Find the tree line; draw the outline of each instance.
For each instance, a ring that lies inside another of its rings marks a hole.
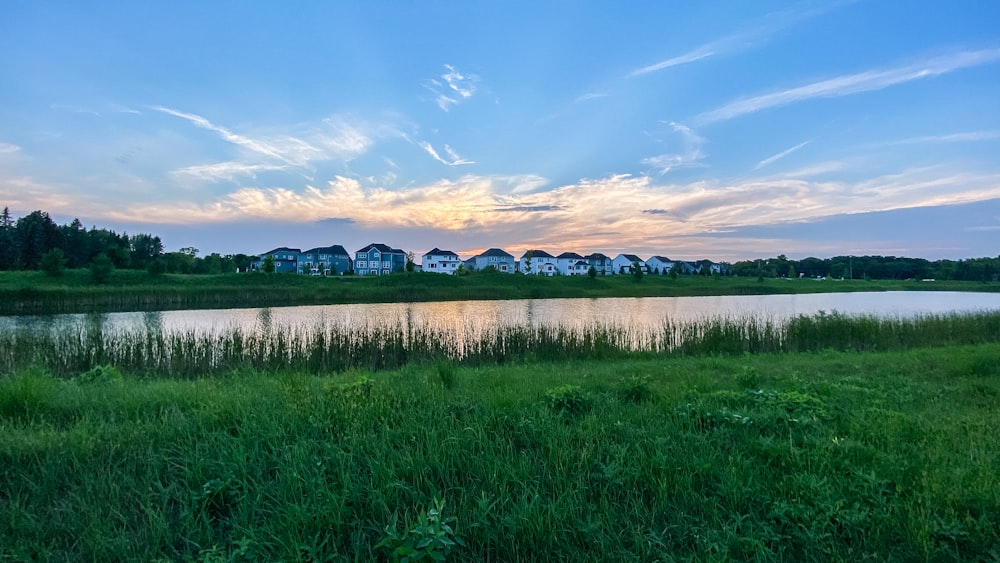
[[[56,276],[64,268],[91,268],[99,278],[103,272],[115,269],[145,269],[152,273],[216,274],[248,270],[255,257],[243,254],[221,255],[216,252],[200,258],[198,249],[187,247],[174,252],[164,253],[161,237],[150,234],[119,234],[109,229],[85,228],[78,218],[65,225],[57,225],[45,211],[34,211],[15,220],[6,206],[0,216],[0,270],[43,270]],[[732,273],[737,276],[778,278],[785,277],[828,277],[850,279],[930,279],[972,281],[997,281],[1000,276],[1000,257],[932,261],[920,258],[888,256],[838,256],[824,259],[812,257],[796,260],[780,255],[772,258],[740,261],[732,265]]]
[[[1000,256],[957,260],[947,259],[932,261],[926,259],[890,256],[838,256],[825,259],[810,257],[799,260],[789,259],[783,254],[773,258],[741,261],[733,264],[733,274],[740,276],[751,276],[777,278],[786,277],[827,277],[849,279],[928,279],[970,281],[997,281],[1000,276]]]
[[[0,216],[0,270],[41,270],[56,275],[66,268],[90,268],[96,272],[118,269],[144,269],[154,273],[213,274],[247,270],[254,257],[240,254],[224,256],[214,253],[204,257],[197,257],[199,250],[189,247],[165,254],[161,237],[150,234],[130,234],[92,227],[86,229],[78,218],[66,225],[57,225],[45,211],[34,211],[15,220],[6,206]]]

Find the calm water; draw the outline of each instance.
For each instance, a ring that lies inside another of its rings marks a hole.
[[[307,306],[295,307],[120,313],[0,317],[0,329],[33,330],[100,327],[104,331],[137,330],[214,332],[233,328],[250,331],[321,324],[346,326],[388,324],[453,330],[460,333],[477,332],[494,325],[528,324],[576,327],[598,323],[654,328],[667,319],[677,323],[709,317],[762,317],[778,321],[803,314],[832,313],[908,317],[926,314],[1000,310],[1000,293],[940,292],[880,292],[876,293],[839,293],[788,295],[634,298],[556,299]]]

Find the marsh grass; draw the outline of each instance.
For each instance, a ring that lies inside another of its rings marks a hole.
[[[685,323],[665,321],[656,330],[627,325],[595,324],[582,327],[519,325],[495,326],[475,331],[464,328],[454,330],[397,324],[374,324],[345,327],[324,324],[278,327],[253,332],[236,328],[213,332],[145,330],[107,330],[89,326],[28,331],[13,329],[0,330],[0,375],[34,365],[64,377],[72,377],[98,366],[110,366],[133,375],[190,378],[246,370],[334,373],[355,369],[379,370],[394,369],[409,365],[491,365],[519,362],[644,358],[667,355],[731,355],[829,350],[878,351],[920,347],[1000,342],[1000,312],[970,314],[928,315],[911,318],[832,315],[800,316],[783,323],[754,317],[732,318],[707,318]],[[440,382],[448,388],[451,380],[446,372],[441,372]]]
[[[305,372],[240,370],[215,378],[57,377],[40,367],[20,370],[0,382],[0,560],[195,560],[212,561],[373,560],[434,545],[454,561],[573,560],[632,561],[676,560],[837,561],[990,561],[1000,551],[1000,491],[995,472],[1000,463],[1000,386],[995,369],[1000,344],[985,344],[870,353],[825,351],[805,354],[690,356],[453,367],[459,386],[445,388],[436,364],[376,372],[365,368],[319,378]],[[638,402],[629,389],[642,389]]]

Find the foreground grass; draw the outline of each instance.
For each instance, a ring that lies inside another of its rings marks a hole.
[[[321,304],[553,298],[721,295],[748,295],[858,291],[946,290],[955,291],[1000,291],[999,283],[940,281],[935,282],[880,280],[875,281],[853,280],[765,279],[725,277],[682,276],[672,280],[669,276],[647,276],[637,283],[631,276],[571,277],[548,277],[481,273],[462,277],[428,273],[403,273],[377,277],[341,276],[328,278],[288,274],[163,275],[153,276],[143,271],[116,271],[107,285],[93,285],[89,271],[76,269],[54,279],[39,272],[0,272],[0,314],[154,310],[198,308],[253,307]]]
[[[238,371],[223,377],[187,381],[120,377],[114,369],[98,369],[73,380],[58,379],[36,368],[0,380],[0,560],[368,560],[392,555],[379,541],[388,538],[389,547],[422,537],[419,524],[438,499],[453,527],[452,560],[813,560],[973,561],[1000,557],[1000,482],[1000,344],[876,353],[839,352],[546,363],[486,367],[410,366],[399,370],[318,376],[299,373]]]

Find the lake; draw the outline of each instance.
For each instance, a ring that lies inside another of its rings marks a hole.
[[[60,315],[0,316],[0,330],[46,330],[99,327],[104,331],[132,330],[214,332],[233,329],[250,332],[302,326],[355,326],[396,325],[449,330],[461,334],[478,333],[490,327],[512,325],[556,325],[575,328],[597,324],[624,325],[639,328],[654,328],[669,320],[674,323],[717,317],[741,318],[746,317],[766,318],[777,322],[800,315],[827,313],[905,317],[935,314],[1000,310],[1000,293],[948,292],[871,292],[800,294],[794,295],[556,299],[331,305],[261,308]]]

